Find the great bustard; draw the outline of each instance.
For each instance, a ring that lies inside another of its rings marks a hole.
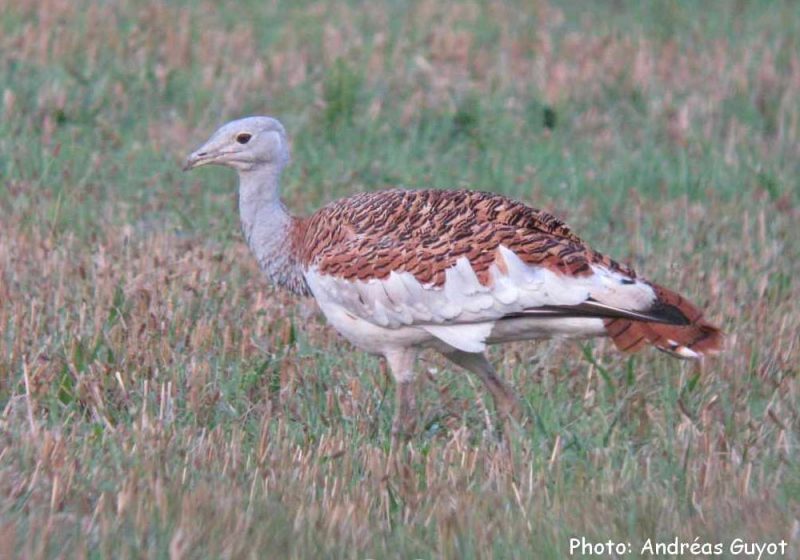
[[[476,374],[491,392],[497,412],[505,416],[520,411],[516,397],[496,373],[485,355],[486,344],[541,338],[610,336],[617,348],[628,353],[649,344],[677,357],[696,358],[720,350],[722,335],[718,329],[704,320],[700,310],[676,293],[638,277],[633,270],[592,250],[559,219],[498,194],[465,190],[390,190],[358,194],[331,203],[306,218],[289,215],[279,196],[279,177],[289,158],[289,147],[282,123],[270,117],[248,117],[223,125],[206,143],[187,158],[185,170],[210,163],[234,168],[239,174],[239,206],[244,237],[269,280],[300,295],[312,295],[333,327],[360,349],[385,357],[397,385],[393,435],[410,434],[415,423],[414,364],[419,349],[433,348],[458,365]]]

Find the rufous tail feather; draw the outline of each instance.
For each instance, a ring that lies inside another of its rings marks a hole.
[[[685,358],[700,358],[705,355],[716,354],[721,350],[724,337],[720,329],[705,320],[701,311],[691,303],[678,294],[656,284],[651,284],[657,296],[656,305],[674,309],[686,318],[686,324],[668,324],[615,318],[605,320],[605,326],[616,347],[624,352],[634,352],[649,344],[654,346],[658,349],[675,356]]]

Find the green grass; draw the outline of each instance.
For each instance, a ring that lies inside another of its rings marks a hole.
[[[630,542],[635,553],[647,539],[712,542],[788,540],[796,557],[800,508],[798,380],[800,312],[800,184],[800,10],[794,2],[680,2],[451,3],[245,2],[236,10],[198,2],[0,2],[0,493],[0,557],[127,557],[568,558],[569,537]],[[726,353],[700,367],[651,352],[621,357],[607,342],[514,344],[493,350],[493,361],[524,399],[529,419],[504,450],[486,433],[484,395],[475,381],[428,355],[420,371],[420,433],[397,457],[388,456],[393,389],[379,361],[353,350],[328,328],[311,301],[297,300],[266,286],[239,235],[234,175],[218,168],[182,175],[179,162],[222,122],[246,114],[273,114],[284,122],[293,141],[293,161],[283,182],[286,201],[297,213],[309,212],[337,196],[389,186],[469,187],[502,192],[561,215],[594,246],[693,298],[729,333]]]

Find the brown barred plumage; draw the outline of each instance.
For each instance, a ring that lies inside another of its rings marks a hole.
[[[677,325],[619,319],[605,319],[605,326],[616,347],[623,352],[634,352],[650,344],[663,351],[679,357],[690,357],[686,349],[695,354],[702,355],[719,351],[722,344],[722,334],[720,330],[706,321],[698,308],[678,294],[659,285],[651,283],[659,304],[678,310],[687,320],[687,325]]]
[[[561,221],[550,214],[495,193],[465,190],[400,190],[396,189],[358,194],[329,204],[307,218],[297,219],[293,234],[296,249],[304,266],[314,265],[323,273],[347,279],[386,278],[391,271],[411,273],[420,283],[440,286],[444,283],[446,270],[462,255],[467,258],[483,284],[489,284],[489,267],[497,262],[497,248],[502,245],[511,250],[528,264],[543,266],[567,275],[591,275],[590,264],[598,264],[634,277],[633,271],[590,249]]]

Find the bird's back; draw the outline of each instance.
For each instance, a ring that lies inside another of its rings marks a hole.
[[[315,266],[320,272],[348,279],[386,278],[391,271],[412,273],[420,283],[440,286],[445,280],[445,270],[453,266],[459,257],[466,256],[482,283],[489,283],[489,268],[496,260],[496,251],[501,244],[514,252],[526,263],[542,266],[573,275],[588,274],[590,264],[597,262],[614,270],[632,271],[593,251],[560,220],[550,214],[495,193],[464,190],[404,190],[395,189],[359,194],[332,202],[304,220],[300,227],[298,249],[304,266]]]

